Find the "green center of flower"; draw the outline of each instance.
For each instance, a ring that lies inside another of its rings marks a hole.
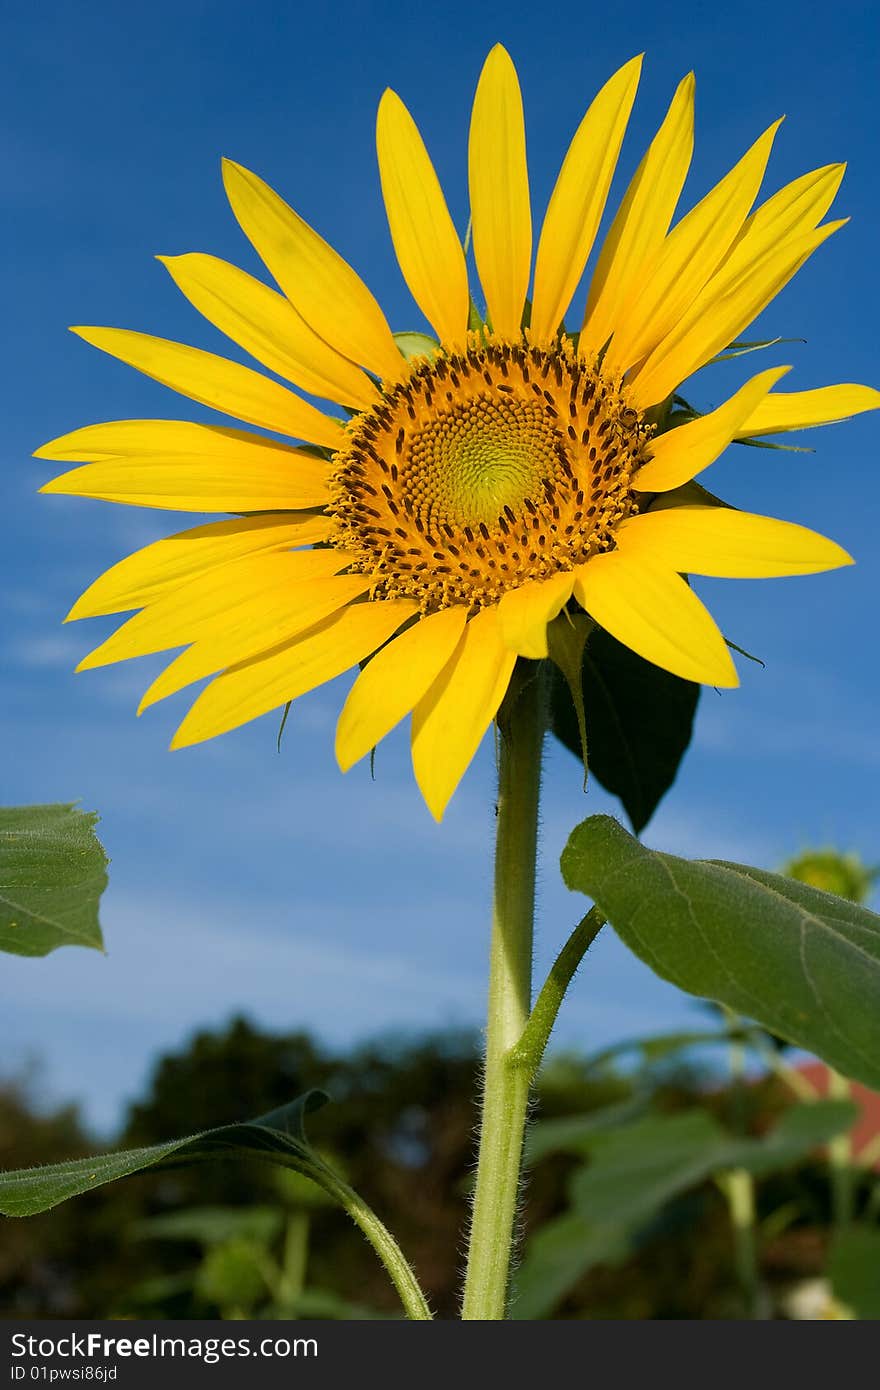
[[[425,422],[412,436],[400,480],[418,512],[442,522],[449,521],[462,526],[497,520],[507,507],[520,512],[528,498],[539,500],[545,480],[561,473],[557,435],[542,405],[534,401],[510,399],[500,393],[495,397],[482,393],[469,401],[455,403]]]
[[[624,393],[578,359],[567,345],[547,349],[474,338],[466,352],[413,362],[409,377],[387,389],[379,406],[351,420],[347,445],[334,456],[331,484],[331,509],[339,525],[334,542],[355,556],[354,569],[374,576],[376,597],[414,597],[426,613],[456,602],[474,609],[497,601],[506,590],[570,569],[613,545],[616,526],[637,508],[631,478],[644,459],[645,431]]]

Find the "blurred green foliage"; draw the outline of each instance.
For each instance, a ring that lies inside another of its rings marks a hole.
[[[39,1218],[3,1222],[0,1244],[0,1315],[7,1317],[151,1316],[398,1317],[399,1304],[372,1252],[345,1215],[327,1204],[309,1184],[256,1162],[240,1161],[146,1174],[80,1197]],[[480,1068],[478,1040],[466,1034],[418,1040],[390,1039],[341,1056],[302,1034],[270,1036],[240,1018],[223,1031],[198,1034],[183,1052],[164,1057],[111,1147],[152,1144],[170,1136],[268,1111],[313,1085],[328,1091],[333,1100],[312,1123],[313,1138],[391,1228],[407,1250],[438,1316],[456,1317],[462,1264],[461,1243],[474,1160],[475,1100]],[[706,1047],[703,1029],[675,1046],[655,1044],[591,1058],[567,1053],[550,1058],[542,1073],[531,1139],[532,1165],[522,1207],[522,1227],[529,1237],[558,1227],[593,1158],[630,1127],[637,1138],[647,1124],[728,1131],[761,1140],[792,1105],[789,1090],[773,1075],[732,1093],[715,1049]],[[736,1318],[742,1316],[727,1205],[706,1164],[697,1163],[687,1181],[657,1186],[664,1200],[639,1209],[622,1246],[575,1271],[537,1316],[560,1318]],[[829,1187],[824,1158],[818,1151],[756,1174],[761,1277],[782,1305],[787,1289],[826,1273],[832,1236]],[[56,1161],[96,1151],[72,1109],[42,1114],[19,1086],[0,1089],[0,1168]],[[855,1198],[860,1212],[868,1208],[874,1184],[863,1175]]]

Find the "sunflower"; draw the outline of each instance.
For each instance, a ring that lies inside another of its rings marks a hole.
[[[578,609],[644,658],[684,678],[723,687],[738,683],[728,644],[684,576],[761,577],[817,572],[851,562],[840,546],[800,526],[728,508],[692,482],[731,442],[838,420],[880,405],[880,392],[856,384],[774,393],[785,366],[759,373],[709,414],[684,406],[679,385],[725,350],[842,222],[822,222],[842,181],[842,164],[807,172],[755,207],[778,124],[772,125],[696,206],[672,225],[693,150],[693,74],[682,80],[601,245],[577,332],[566,317],[594,245],[637,87],[642,58],[630,60],[601,89],[574,135],[550,198],[534,257],[522,103],[514,64],[501,46],[492,49],[479,78],[470,123],[468,163],[473,253],[486,313],[471,298],[466,254],[419,131],[399,96],[386,90],[377,113],[378,164],[391,236],[404,280],[437,337],[393,334],[376,300],[354,270],[257,175],[226,161],[223,178],[234,215],[282,292],[209,254],[159,258],[194,307],[273,375],[165,339],[113,328],[74,328],[87,341],[197,402],[269,434],[182,420],[134,420],[87,426],[41,447],[36,456],[79,464],[41,490],[171,510],[232,514],[148,546],[105,572],[73,606],[70,619],[136,611],[78,669],[183,647],[148,689],[140,708],[211,676],[176,732],[174,748],[227,732],[360,665],[337,726],[336,752],[345,771],[411,713],[414,776],[438,820],[499,708],[518,657],[546,658],[548,623]],[[346,417],[321,409],[305,396],[339,403]]]

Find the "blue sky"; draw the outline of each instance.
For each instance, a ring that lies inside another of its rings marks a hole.
[[[202,249],[257,269],[222,195],[218,158],[224,153],[262,173],[364,274],[396,328],[422,327],[395,267],[378,191],[372,131],[376,102],[387,84],[401,93],[421,125],[460,226],[466,222],[465,157],[469,104],[484,53],[500,39],[517,61],[524,91],[534,207],[542,211],[569,137],[599,84],[636,51],[648,56],[617,184],[629,177],[683,73],[697,70],[697,147],[684,205],[696,200],[774,117],[786,112],[766,187],[833,160],[850,160],[836,215],[853,217],[766,312],[755,335],[805,337],[760,363],[794,362],[790,388],[879,379],[877,342],[876,5],[777,3],[537,7],[493,5],[195,3],[21,7],[7,16],[3,78],[4,506],[0,719],[4,803],[78,799],[100,812],[113,870],[103,913],[109,955],[65,949],[43,962],[0,957],[4,1073],[42,1058],[41,1093],[79,1099],[94,1122],[107,1127],[143,1081],[157,1049],[180,1045],[196,1025],[220,1025],[235,1008],[275,1028],[309,1027],[339,1045],[380,1031],[478,1023],[482,1010],[491,864],[493,765],[488,740],[439,828],[414,791],[403,734],[381,745],[374,782],[363,765],[343,779],[332,760],[332,730],[346,682],[316,692],[293,711],[280,757],[274,716],[199,749],[166,752],[186,696],[135,719],[134,707],[158,667],[152,661],[75,676],[72,668],[107,625],[59,625],[70,602],[104,566],[189,519],[35,494],[52,469],[29,458],[36,445],[68,429],[103,419],[201,414],[154,383],[100,355],[64,331],[69,323],[110,323],[235,353],[182,299],[154,256]],[[675,852],[738,858],[769,866],[810,843],[832,842],[876,860],[880,733],[877,728],[877,424],[870,416],[810,435],[815,455],[733,449],[713,470],[709,485],[736,504],[818,526],[857,555],[858,568],[805,580],[699,585],[728,635],[767,660],[766,669],[744,663],[740,691],[704,694],[695,743],[678,783],[645,838]],[[657,981],[607,933],[599,940],[562,1013],[558,1043],[582,1047],[696,1018],[694,1003]],[[574,760],[553,747],[547,765],[538,955],[545,966],[581,911],[559,882],[558,855],[574,822],[612,804],[594,788],[585,800]],[[714,405],[745,376],[755,359],[705,376],[698,401]]]

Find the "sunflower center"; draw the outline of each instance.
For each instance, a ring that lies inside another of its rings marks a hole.
[[[336,542],[355,556],[355,569],[375,576],[377,597],[414,597],[426,613],[456,602],[477,608],[496,601],[508,589],[567,570],[613,545],[616,526],[636,508],[630,479],[644,460],[645,431],[623,392],[576,358],[566,343],[550,349],[474,339],[466,352],[415,362],[407,378],[387,390],[380,405],[352,419],[347,445],[334,456],[330,506],[340,526]]]
[[[520,511],[528,497],[540,494],[543,478],[554,476],[560,467],[554,428],[538,402],[511,399],[499,392],[497,396],[481,393],[473,398],[448,405],[413,433],[400,474],[401,486],[425,516],[462,526],[478,526],[481,521],[495,521],[507,506]]]

